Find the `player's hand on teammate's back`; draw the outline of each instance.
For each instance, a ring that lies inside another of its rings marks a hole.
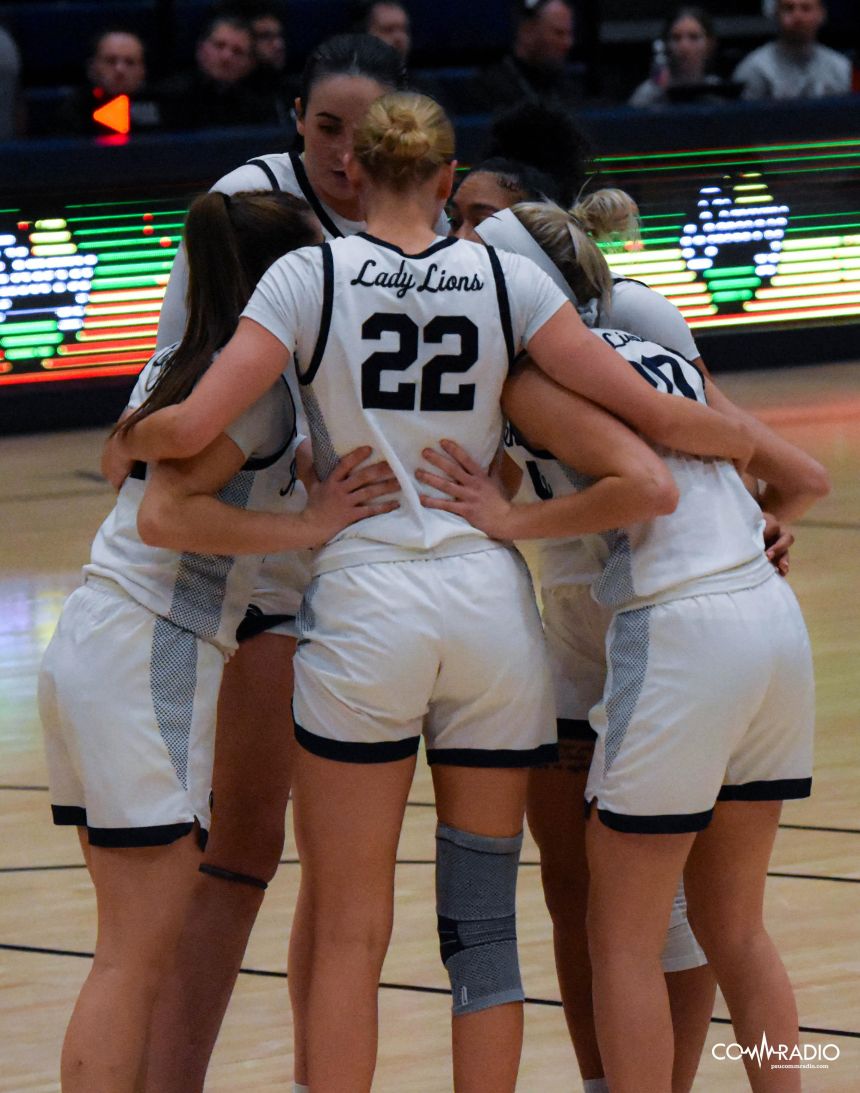
[[[450,440],[443,440],[439,442],[444,455],[432,449],[423,449],[422,457],[444,474],[442,475],[420,468],[415,472],[419,482],[448,495],[444,499],[422,493],[421,502],[425,507],[439,509],[460,515],[491,538],[504,539],[511,538],[506,529],[511,505],[502,492],[498,482],[474,461],[462,447]]]
[[[775,516],[767,512],[762,512],[765,523],[764,533],[765,552],[768,559],[781,576],[786,576],[789,571],[789,550],[795,540],[794,535],[786,528],[782,526]]]
[[[341,458],[332,473],[321,483],[314,473],[304,481],[308,489],[308,502],[301,515],[314,530],[315,545],[322,545],[347,526],[365,518],[389,512],[399,507],[399,502],[393,499],[378,500],[400,490],[399,484],[389,465],[384,461],[362,466],[372,454],[372,448],[365,446],[354,450]]]

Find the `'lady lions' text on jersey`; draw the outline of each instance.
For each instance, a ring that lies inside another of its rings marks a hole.
[[[422,507],[415,477],[424,447],[436,447],[442,437],[458,441],[482,466],[490,466],[503,431],[499,396],[512,359],[567,300],[558,288],[527,259],[446,236],[418,255],[408,255],[393,245],[362,233],[315,248],[305,248],[281,259],[264,275],[244,313],[275,335],[295,358],[319,476],[324,479],[340,457],[359,445],[371,445],[375,459],[386,459],[400,483],[399,509],[345,528],[321,553],[316,565],[318,572],[353,564],[414,556],[416,552],[451,554],[487,548],[487,538],[458,516]]]

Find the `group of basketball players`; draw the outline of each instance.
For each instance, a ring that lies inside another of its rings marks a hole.
[[[600,203],[565,212],[524,165],[495,159],[474,169],[457,194],[460,224],[451,236],[443,212],[455,181],[454,131],[434,101],[405,91],[399,55],[371,37],[345,35],[322,44],[308,59],[297,116],[305,152],[264,156],[232,172],[192,206],[162,312],[157,353],[144,370],[103,460],[119,494],[46,654],[39,682],[55,822],[76,825],[96,890],[99,927],[95,958],[66,1033],[61,1066],[64,1091],[199,1091],[262,896],[280,858],[289,790],[302,870],[288,963],[295,1040],[295,1089],[322,1093],[370,1090],[377,1048],[377,985],[391,930],[396,848],[422,734],[436,794],[438,940],[452,986],[453,1086],[463,1093],[514,1090],[521,1049],[523,992],[517,962],[515,889],[525,810],[538,843],[564,1005],[586,1090],[677,1092],[691,1087],[719,981],[740,1042],[797,1042],[792,988],[761,920],[765,875],[782,800],[810,793],[813,683],[804,623],[785,580],[784,534],[763,543],[763,507],[782,525],[828,490],[824,469],[732,405],[712,384],[681,314],[644,285],[613,280],[598,246]],[[512,541],[541,539],[545,640],[528,573]],[[797,1089],[795,1072],[749,1068],[754,1090]],[[743,469],[757,482],[757,501],[740,481]]]

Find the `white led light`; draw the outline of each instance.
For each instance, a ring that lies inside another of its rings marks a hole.
[[[690,234],[694,233],[697,229],[697,225],[690,223],[685,225],[683,230],[685,234]]]
[[[765,276],[775,274],[777,267],[773,265],[765,265],[756,266],[756,273],[760,276]]]
[[[713,213],[710,211],[703,211],[700,215],[700,220],[710,219],[713,217]]]
[[[715,257],[718,253],[718,246],[706,246],[704,254],[709,257]]]
[[[63,319],[58,322],[58,330],[63,331],[72,331],[80,329],[83,324],[81,319]]]
[[[692,240],[695,245],[702,245],[706,243],[706,235],[695,235]]]
[[[712,259],[708,258],[701,258],[697,259],[693,259],[687,263],[689,269],[694,270],[702,270],[711,268],[713,265]]]
[[[5,234],[0,236],[0,246],[6,246],[13,245],[16,241],[14,235]]]
[[[687,247],[681,250],[681,254],[684,259],[687,259],[695,257],[695,251],[692,247]]]

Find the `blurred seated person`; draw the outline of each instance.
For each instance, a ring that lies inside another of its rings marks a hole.
[[[144,43],[138,35],[124,28],[113,27],[104,30],[94,39],[86,68],[88,82],[87,86],[73,90],[60,106],[57,116],[57,131],[62,134],[89,135],[101,135],[106,133],[106,128],[93,120],[93,112],[123,93],[130,98],[130,119],[132,132],[153,131],[162,128],[162,115],[158,98],[146,83],[147,73]]]
[[[751,100],[805,99],[850,94],[852,82],[851,64],[844,55],[820,44],[816,39],[828,15],[822,0],[778,0],[776,11],[778,30],[777,39],[750,53],[737,67],[733,79],[743,85],[743,98]]]
[[[0,25],[0,141],[10,139],[20,130],[18,109],[19,105],[19,82],[21,66],[20,56],[14,38]]]
[[[287,73],[288,52],[287,46],[285,5],[277,0],[222,0],[214,9],[215,14],[235,15],[247,22],[252,32],[255,67],[248,77],[247,87],[255,94],[269,103],[279,122],[286,124],[293,121],[295,100],[300,91],[299,78]]]
[[[495,111],[517,105],[525,100],[554,102],[571,108],[582,100],[581,83],[568,73],[565,66],[574,41],[574,16],[572,7],[568,0],[519,0],[516,6],[514,41],[511,51],[497,64],[482,71],[475,82],[475,111]]]
[[[662,106],[680,102],[703,101],[715,101],[730,91],[719,77],[708,71],[716,50],[717,41],[711,16],[704,8],[693,6],[682,6],[669,16],[664,27],[662,40],[665,44],[666,67],[652,73],[651,77],[638,86],[629,100],[630,105],[637,107]]]
[[[253,91],[249,78],[256,66],[253,35],[249,23],[239,16],[226,13],[214,16],[204,28],[196,49],[196,67],[192,70],[167,79],[161,86],[165,124],[171,129],[195,129],[276,123],[278,119],[274,104]]]
[[[357,0],[352,6],[352,32],[369,34],[385,42],[400,53],[407,64],[411,48],[411,21],[407,9],[396,0]]]

